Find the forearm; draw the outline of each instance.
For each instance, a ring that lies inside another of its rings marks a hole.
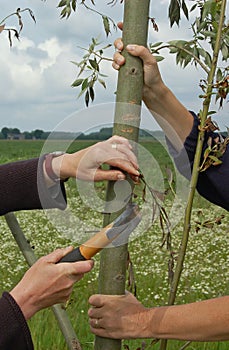
[[[149,309],[148,322],[148,332],[147,337],[153,337],[161,339],[173,339],[197,341],[218,341],[229,340],[229,296],[182,305],[165,307],[161,307]]]
[[[6,164],[0,166],[0,215],[3,215],[11,211],[26,210],[46,208],[56,208],[65,209],[66,205],[66,199],[63,184],[58,184],[59,188],[55,198],[51,196],[46,183],[43,172],[43,156],[39,160],[38,158]]]
[[[1,328],[0,337],[0,349],[9,350],[15,349],[20,350],[34,350],[33,346],[29,328],[23,315],[19,307],[15,301],[10,295],[9,293],[3,293],[3,295],[0,299],[0,330]]]
[[[183,146],[184,141],[190,133],[192,129],[193,125],[193,118],[189,111],[180,103],[172,92],[161,82],[156,89],[146,88],[144,92],[144,96],[143,100],[153,116],[164,131],[166,135],[175,148],[179,151]]]

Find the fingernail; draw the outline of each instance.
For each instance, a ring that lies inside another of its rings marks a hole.
[[[127,47],[126,47],[128,51],[134,51],[136,47],[135,45],[127,45]]]
[[[115,63],[113,63],[113,67],[114,69],[119,70],[120,67],[121,66]]]
[[[117,178],[119,179],[117,180],[124,180],[125,179],[125,175],[123,174],[118,174]]]
[[[116,47],[117,47],[118,50],[122,50],[122,44],[121,43],[117,43]]]

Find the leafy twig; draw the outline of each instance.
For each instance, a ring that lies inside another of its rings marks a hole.
[[[34,15],[31,9],[29,8],[22,9],[22,11],[19,7],[15,12],[10,14],[3,19],[0,23],[0,33],[4,31],[8,32],[8,37],[11,48],[12,46],[12,34],[19,40],[20,38],[20,34],[22,30],[24,25],[23,24],[21,13],[25,12],[29,12],[30,16],[36,24],[36,20]],[[11,28],[6,27],[5,22],[11,17],[12,17],[15,16],[19,19],[18,20],[19,29]]]
[[[95,97],[94,87],[97,82],[106,88],[106,84],[103,78],[107,75],[100,73],[100,64],[102,60],[107,60],[111,61],[111,59],[104,57],[103,54],[104,50],[112,46],[109,44],[104,47],[96,49],[99,44],[98,39],[92,38],[92,41],[88,49],[83,49],[87,51],[87,52],[83,57],[82,61],[78,63],[78,62],[71,61],[80,69],[76,80],[72,83],[72,87],[80,87],[81,85],[81,90],[78,96],[78,98],[84,94],[85,102],[86,106],[88,106],[90,101],[93,102]],[[89,75],[85,78],[79,78],[81,74],[89,71]]]
[[[206,97],[203,103],[203,111],[200,111],[200,125],[202,129],[199,132],[195,156],[190,184],[190,190],[188,198],[185,212],[183,233],[180,248],[173,280],[171,287],[168,303],[168,305],[173,305],[175,300],[180,279],[183,267],[189,236],[191,224],[191,218],[193,202],[199,173],[199,166],[203,147],[204,137],[205,130],[203,130],[204,125],[207,118],[211,99],[212,85],[217,65],[220,48],[222,31],[224,22],[226,5],[226,0],[222,0],[221,4],[221,8],[219,20],[218,24],[213,55],[212,65],[207,79],[208,83],[207,86]],[[161,341],[161,345],[160,349],[165,350],[167,346],[167,340],[165,339]]]

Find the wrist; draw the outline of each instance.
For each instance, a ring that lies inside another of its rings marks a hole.
[[[19,291],[17,286],[10,292],[9,293],[11,296],[15,301],[21,310],[26,320],[28,320],[38,311],[39,311],[31,302],[32,298],[24,293],[24,291],[21,292]]]
[[[144,313],[143,314],[143,319],[141,323],[142,328],[140,332],[141,332],[141,338],[157,338],[158,336],[156,329],[157,329],[154,318],[155,316],[155,310],[156,312],[157,308],[146,308]]]
[[[50,153],[45,156],[45,159],[43,165],[43,169],[45,177],[47,184],[51,186],[60,181],[64,181],[68,179],[68,177],[63,175],[61,170],[62,164],[63,159],[65,155],[65,153],[61,151],[55,151],[57,152]]]
[[[145,86],[143,92],[143,100],[146,105],[152,107],[155,103],[160,104],[162,100],[163,101],[165,97],[169,91],[168,87],[162,82],[164,81],[160,81],[156,86],[155,84],[155,88],[151,86]]]

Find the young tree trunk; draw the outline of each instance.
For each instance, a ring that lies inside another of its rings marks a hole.
[[[123,136],[137,144],[140,120],[140,116],[143,82],[143,72],[141,60],[128,54],[124,49],[123,54],[126,59],[126,63],[119,71],[114,122],[113,134]],[[99,293],[103,294],[120,295],[125,294],[126,266],[127,265],[128,243],[115,248],[104,249],[101,254],[100,270],[99,277]],[[123,37],[124,47],[129,43],[142,45],[146,46],[147,40],[149,9],[150,0],[125,0],[123,27]],[[95,350],[117,350],[121,349],[121,340],[118,340],[96,337],[95,342]],[[115,213],[109,212],[109,204],[107,205],[104,221],[104,226],[113,220],[119,213]],[[107,204],[114,199],[113,182],[109,182],[106,196]],[[125,187],[125,182],[122,183]],[[125,204],[123,201],[123,208]],[[131,186],[131,181],[129,180]]]

